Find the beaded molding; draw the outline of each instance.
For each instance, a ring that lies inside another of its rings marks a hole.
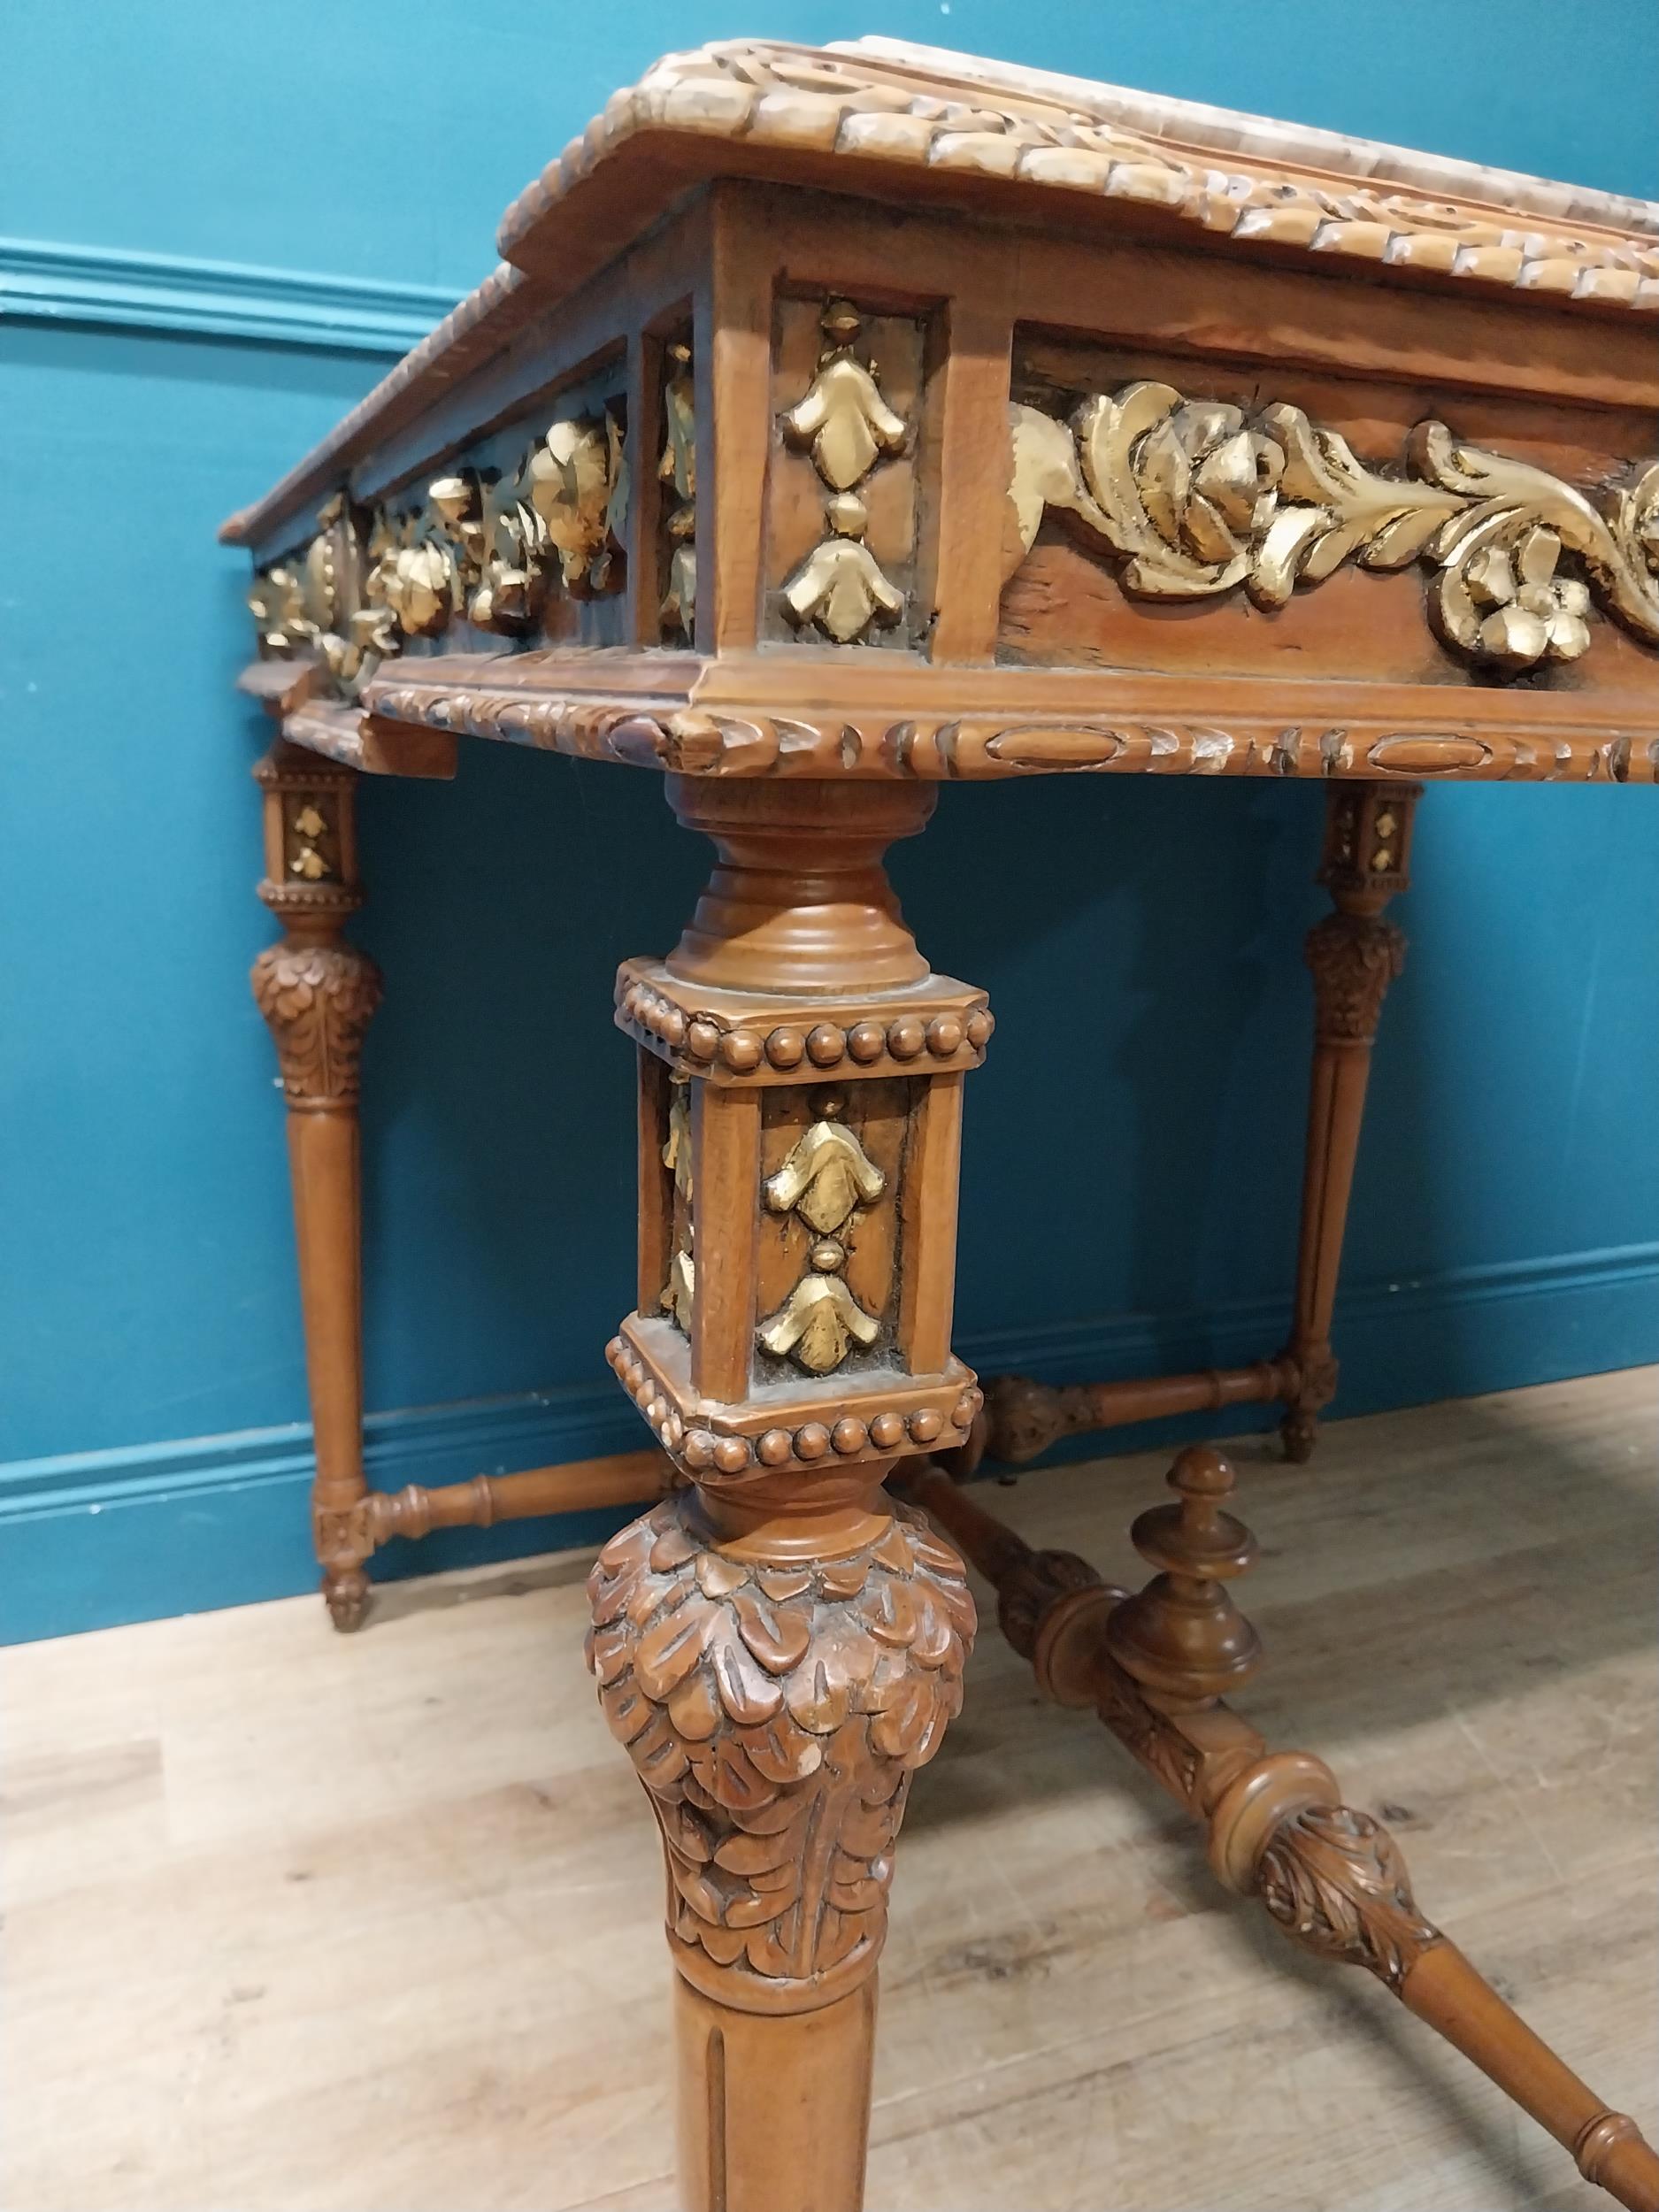
[[[669,1056],[684,1055],[698,1072],[719,1071],[740,1079],[769,1070],[784,1075],[803,1067],[809,1075],[829,1071],[850,1059],[860,1071],[905,1071],[925,1056],[938,1062],[976,1064],[995,1026],[994,1015],[983,1004],[962,1013],[946,1010],[925,1020],[918,1011],[883,1021],[865,1018],[846,1025],[827,1020],[807,1026],[788,1022],[766,1030],[729,1025],[711,1011],[687,1010],[625,971],[617,990],[618,1022],[641,1042],[665,1048]]]
[[[895,1408],[883,1409],[866,1419],[848,1413],[831,1423],[810,1421],[792,1428],[777,1425],[751,1438],[686,1423],[649,1368],[619,1335],[606,1344],[605,1358],[667,1452],[688,1472],[735,1478],[758,1470],[772,1471],[813,1465],[832,1455],[850,1458],[862,1454],[950,1448],[965,1440],[986,1402],[977,1384],[964,1388],[948,1416],[933,1405],[906,1413]]]

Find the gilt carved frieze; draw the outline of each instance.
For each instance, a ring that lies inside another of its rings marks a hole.
[[[1116,562],[1124,591],[1148,599],[1201,600],[1243,588],[1259,608],[1277,610],[1350,561],[1372,572],[1427,568],[1426,617],[1443,645],[1469,662],[1509,675],[1579,658],[1593,642],[1592,602],[1646,644],[1659,645],[1659,461],[1630,471],[1627,481],[1594,498],[1530,463],[1463,444],[1442,422],[1420,422],[1397,460],[1374,469],[1358,458],[1344,438],[1287,403],[1271,403],[1252,411],[1217,400],[1187,397],[1168,383],[1143,380],[1087,398],[1064,419],[1023,403],[1011,403],[1010,550],[1015,569],[1031,550],[1046,512],[1058,512],[1086,542]]]
[[[438,639],[461,623],[503,638],[527,635],[541,623],[554,597],[590,598],[619,589],[630,474],[624,426],[615,411],[604,409],[556,420],[511,465],[499,467],[466,464],[430,480],[418,492],[364,511],[338,495],[320,511],[310,541],[256,573],[249,596],[263,658],[315,659],[333,689],[355,698],[378,667],[415,639]]]

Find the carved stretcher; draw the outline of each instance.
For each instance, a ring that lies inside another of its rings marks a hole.
[[[680,2026],[681,2165],[687,2203],[733,2212],[844,2212],[860,2200],[877,1962],[904,1792],[956,1710],[975,1612],[950,1534],[998,1586],[1002,1624],[1052,1695],[1097,1713],[1206,1825],[1216,1872],[1317,1952],[1364,1964],[1499,2081],[1624,2205],[1659,2208],[1654,2154],[1530,2032],[1413,1903],[1397,1847],[1306,1754],[1273,1754],[1222,1701],[1260,1656],[1225,1586],[1252,1555],[1216,1454],[1177,1461],[1179,1501],[1136,1524],[1155,1580],[1131,1598],[1069,1556],[1032,1555],[953,1482],[985,1446],[1018,1459],[1060,1432],[1207,1404],[1280,1402],[1290,1454],[1305,1457],[1335,1383],[1330,1317],[1371,1036],[1403,943],[1382,910],[1404,884],[1418,796],[1440,779],[1652,784],[1659,759],[1659,208],[1290,127],[876,41],[839,50],[733,43],[664,60],[607,110],[506,212],[496,271],[277,488],[225,528],[252,557],[259,656],[244,678],[282,728],[266,764],[267,899],[285,926],[254,980],[280,1044],[289,1104],[318,1440],[319,1541],[337,1613],[360,1609],[366,1554],[386,1529],[674,1486],[595,1565],[591,1666],[663,1829]],[[883,849],[924,826],[941,781],[1052,773],[1317,778],[1329,794],[1322,872],[1334,906],[1309,941],[1317,1011],[1299,1287],[1286,1347],[1241,1369],[1053,1393],[1002,1378],[984,1394],[949,1343],[960,1110],[994,1027],[983,993],[930,971],[887,888]],[[639,1297],[607,1355],[649,1425],[649,1457],[386,1501],[362,1492],[357,1368],[355,1059],[379,985],[340,926],[357,899],[350,794],[365,773],[446,774],[465,735],[664,771],[671,803],[719,857],[678,948],[622,965],[614,1014],[639,1050]]]

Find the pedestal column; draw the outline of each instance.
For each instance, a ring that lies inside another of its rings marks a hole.
[[[933,794],[915,787],[678,780],[669,793],[681,820],[713,836],[720,858],[681,943],[665,963],[628,962],[618,977],[618,1021],[641,1047],[639,1303],[608,1350],[613,1367],[688,1485],[609,1544],[593,1571],[591,1657],[607,1719],[645,1781],[667,1855],[669,1942],[676,1970],[681,2201],[690,2212],[855,2212],[862,2199],[877,1960],[885,1937],[892,1855],[911,1773],[933,1755],[959,1701],[975,1615],[959,1560],[913,1508],[895,1507],[881,1483],[898,1456],[964,1442],[983,1404],[972,1376],[949,1352],[962,1075],[979,1064],[993,1025],[982,995],[929,972],[899,915],[880,863],[887,844],[923,826]]]

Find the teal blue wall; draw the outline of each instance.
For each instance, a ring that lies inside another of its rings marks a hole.
[[[128,10],[72,0],[11,19],[0,391],[9,509],[0,652],[0,1602],[17,1637],[306,1587],[304,1400],[278,1095],[244,972],[265,938],[250,764],[265,733],[229,687],[246,648],[242,564],[212,543],[219,518],[280,473],[488,264],[498,211],[603,100],[665,47],[751,30],[813,40],[882,29],[1659,197],[1659,15],[1649,0],[1509,0],[1501,35],[1487,8],[1403,0],[1340,19],[1281,0],[965,0],[887,4],[582,8],[405,0],[397,11],[293,0],[280,18],[197,0]],[[958,1337],[968,1357],[1059,1375],[1261,1352],[1278,1337],[1290,1281],[1309,1010],[1299,955],[1321,798],[1312,789],[1085,780],[947,793],[929,838],[895,856],[907,912],[937,962],[989,987],[1003,1026],[971,1101]],[[478,746],[455,786],[373,787],[363,805],[371,941],[389,984],[365,1056],[368,1403],[376,1480],[437,1480],[636,1443],[598,1348],[630,1298],[631,1076],[607,1017],[615,961],[670,942],[704,863],[663,809],[655,779]],[[1350,1410],[1659,1356],[1659,879],[1655,794],[1513,789],[1434,791],[1423,812],[1409,972],[1390,1004],[1357,1189],[1342,1321]],[[543,1524],[387,1554],[388,1573],[567,1538]],[[1013,1068],[1050,1039],[1057,1077],[1037,1124]],[[1056,1043],[1080,988],[1094,1011],[1086,1055]],[[581,1040],[580,1082],[553,1041]]]

